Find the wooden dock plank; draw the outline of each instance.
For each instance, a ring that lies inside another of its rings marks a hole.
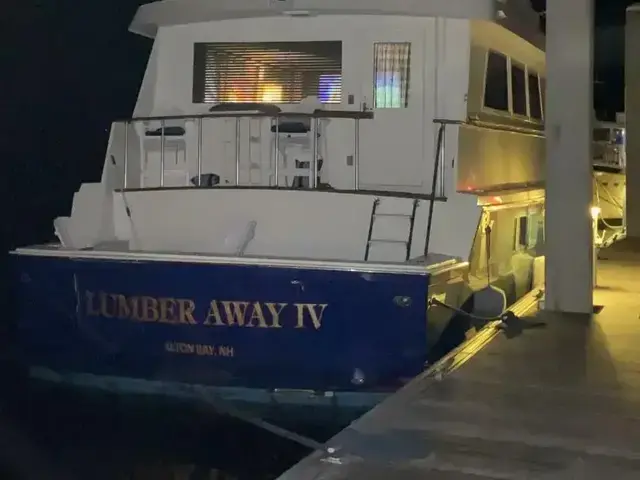
[[[595,295],[596,304],[604,306],[600,314],[588,318],[539,312],[535,318],[546,323],[544,328],[528,330],[511,340],[500,334],[459,369],[440,381],[430,378],[420,378],[336,436],[329,444],[339,448],[333,459],[316,452],[284,474],[281,479],[437,479],[595,479],[636,479],[640,471],[640,262],[617,258],[599,265],[599,287]]]

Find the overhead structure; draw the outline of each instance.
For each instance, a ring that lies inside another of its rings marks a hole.
[[[546,185],[546,309],[560,312],[590,314],[593,310],[593,238],[590,212],[593,195],[592,176],[593,66],[594,22],[594,0],[555,0],[548,2],[546,19],[547,91],[545,117],[547,146]]]

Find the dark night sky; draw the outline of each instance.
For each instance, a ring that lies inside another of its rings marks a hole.
[[[5,94],[3,101],[4,120],[1,131],[5,170],[0,177],[0,192],[4,193],[5,216],[2,223],[3,249],[21,244],[48,240],[52,233],[52,218],[68,213],[73,193],[82,182],[98,180],[101,171],[111,119],[130,115],[151,46],[150,40],[128,33],[127,27],[138,5],[147,2],[139,0],[4,0],[1,33],[7,35],[2,52],[2,76]],[[608,105],[612,113],[622,108],[624,6],[633,3],[628,0],[598,0],[596,58],[600,83],[596,86],[596,106]],[[540,9],[544,1],[532,0]]]

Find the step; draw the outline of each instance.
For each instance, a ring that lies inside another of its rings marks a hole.
[[[378,217],[396,217],[407,218],[411,218],[411,214],[395,213],[377,213],[373,216]]]
[[[381,243],[398,244],[402,244],[406,245],[408,241],[404,240],[383,239],[370,239],[368,244],[375,243]]]

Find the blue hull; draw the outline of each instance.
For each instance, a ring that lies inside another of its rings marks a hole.
[[[46,368],[35,367],[30,370],[30,376],[37,381],[42,381],[51,386],[59,385],[70,388],[76,388],[89,393],[94,391],[120,395],[124,398],[139,397],[148,397],[152,405],[161,400],[184,402],[189,405],[205,405],[220,414],[228,414],[230,409],[233,417],[238,411],[242,416],[260,419],[295,430],[321,427],[323,431],[337,432],[390,396],[393,392],[344,391],[334,392],[330,395],[305,391],[276,391],[252,388],[234,387],[222,387],[172,382],[76,373],[59,373]]]
[[[74,259],[57,257],[16,255],[16,265],[19,344],[25,363],[43,372],[54,372],[62,378],[100,378],[123,379],[120,386],[110,383],[116,390],[144,379],[171,394],[178,384],[212,388],[235,402],[288,404],[292,398],[311,398],[308,391],[333,392],[367,409],[423,370],[428,354],[426,307],[429,274],[400,274],[241,265],[195,264],[172,262]],[[331,396],[315,395],[312,404],[337,404]]]

